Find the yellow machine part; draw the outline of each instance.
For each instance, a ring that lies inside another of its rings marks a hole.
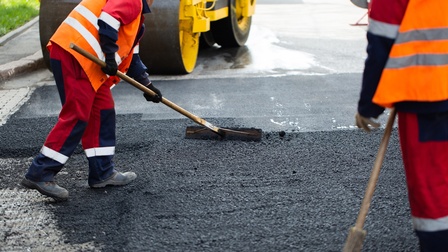
[[[179,16],[180,26],[182,30],[187,30],[191,29],[193,33],[202,32],[206,32],[210,30],[210,22],[216,21],[225,18],[229,16],[229,7],[227,6],[219,8],[215,8],[217,0],[180,0],[179,12]],[[250,17],[254,14],[255,8],[256,0],[237,0],[236,2],[235,11],[241,18]],[[209,5],[212,6],[205,7]]]
[[[242,0],[244,1],[239,1],[239,8],[241,8],[241,12],[243,17],[249,17],[253,16],[255,12],[256,0]]]
[[[207,37],[207,45],[212,47],[215,43],[224,47],[242,46],[248,37],[251,21],[251,17],[255,11],[256,0],[164,0],[155,2],[151,8],[152,13],[145,16],[146,32],[140,44],[140,56],[151,74],[184,74],[192,72],[195,67],[198,55],[200,41]],[[81,0],[41,0],[39,25],[41,45],[45,62],[49,68],[49,56],[45,46],[51,36],[66,16]]]
[[[212,22],[226,18],[230,15],[228,4],[222,5],[226,0],[220,0],[221,6],[217,6],[216,4],[219,0],[180,0],[179,9],[179,37],[182,57],[186,72],[189,73],[195,68],[199,48],[199,44],[198,40],[201,33],[209,32],[211,28],[210,22]],[[256,0],[236,0],[234,9],[233,10],[239,18],[238,19],[237,25],[239,29],[243,29],[248,25],[247,22],[248,18],[254,14]]]

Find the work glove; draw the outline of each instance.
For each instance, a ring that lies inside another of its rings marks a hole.
[[[356,126],[359,128],[361,128],[367,132],[371,132],[371,128],[376,128],[380,127],[380,123],[374,121],[370,118],[364,117],[362,116],[358,113],[357,112],[355,116]]]
[[[150,82],[146,87],[153,91],[153,92],[157,94],[153,96],[149,94],[145,93],[144,92],[144,96],[147,101],[151,101],[155,103],[159,103],[162,99],[162,94],[158,89],[154,87],[154,85]]]
[[[105,62],[106,64],[106,66],[102,67],[101,70],[106,74],[110,76],[115,76],[117,72],[118,68],[117,64],[115,60],[115,58],[106,58]]]

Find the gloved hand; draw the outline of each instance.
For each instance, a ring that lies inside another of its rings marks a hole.
[[[358,113],[356,113],[355,118],[356,122],[356,126],[359,128],[361,128],[367,132],[371,132],[371,128],[376,128],[380,127],[380,123],[374,121],[370,118],[367,118],[362,116]]]
[[[146,93],[144,93],[144,96],[147,101],[151,101],[155,103],[159,103],[162,99],[162,94],[158,89],[154,87],[154,85],[150,82],[146,87],[153,91],[153,92],[157,94],[154,96],[152,96]]]
[[[106,74],[110,76],[115,76],[117,72],[118,68],[117,64],[115,60],[115,58],[106,58],[105,62],[106,64],[106,66],[101,68],[102,71]]]

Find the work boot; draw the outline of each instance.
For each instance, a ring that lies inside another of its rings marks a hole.
[[[55,200],[64,201],[68,199],[69,193],[66,189],[59,186],[54,182],[53,181],[47,182],[35,182],[30,180],[26,178],[24,178],[21,182],[22,185],[30,189],[34,189],[38,190],[41,194],[54,198]]]
[[[129,172],[121,173],[117,171],[114,171],[114,174],[108,179],[102,182],[96,184],[90,185],[90,187],[95,188],[100,188],[108,186],[121,186],[129,184],[130,182],[134,180],[137,176],[134,172]]]

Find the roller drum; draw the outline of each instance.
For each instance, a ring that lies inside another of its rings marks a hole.
[[[190,23],[184,21],[184,30],[180,29],[179,13],[181,0],[164,0],[162,1],[155,1],[151,9],[152,13],[145,15],[145,33],[140,44],[140,57],[149,70],[150,74],[184,74],[191,73],[194,69],[196,62],[199,49],[199,33],[193,34],[190,30]],[[46,46],[51,37],[70,12],[81,0],[41,0],[39,23],[41,48],[47,68],[50,69],[49,56]]]
[[[162,1],[155,1],[151,9],[152,13],[146,15],[145,24],[145,34],[140,44],[140,56],[143,62],[149,69],[149,74],[186,74],[192,72],[195,66],[199,49],[199,33],[194,34],[187,30],[182,30],[180,27],[179,14],[181,1],[177,0],[166,0]]]
[[[50,69],[50,64],[49,53],[46,48],[47,43],[59,26],[65,19],[67,16],[76,5],[82,1],[78,0],[40,0],[39,24],[39,28],[40,42],[43,55],[44,61],[48,69]]]

